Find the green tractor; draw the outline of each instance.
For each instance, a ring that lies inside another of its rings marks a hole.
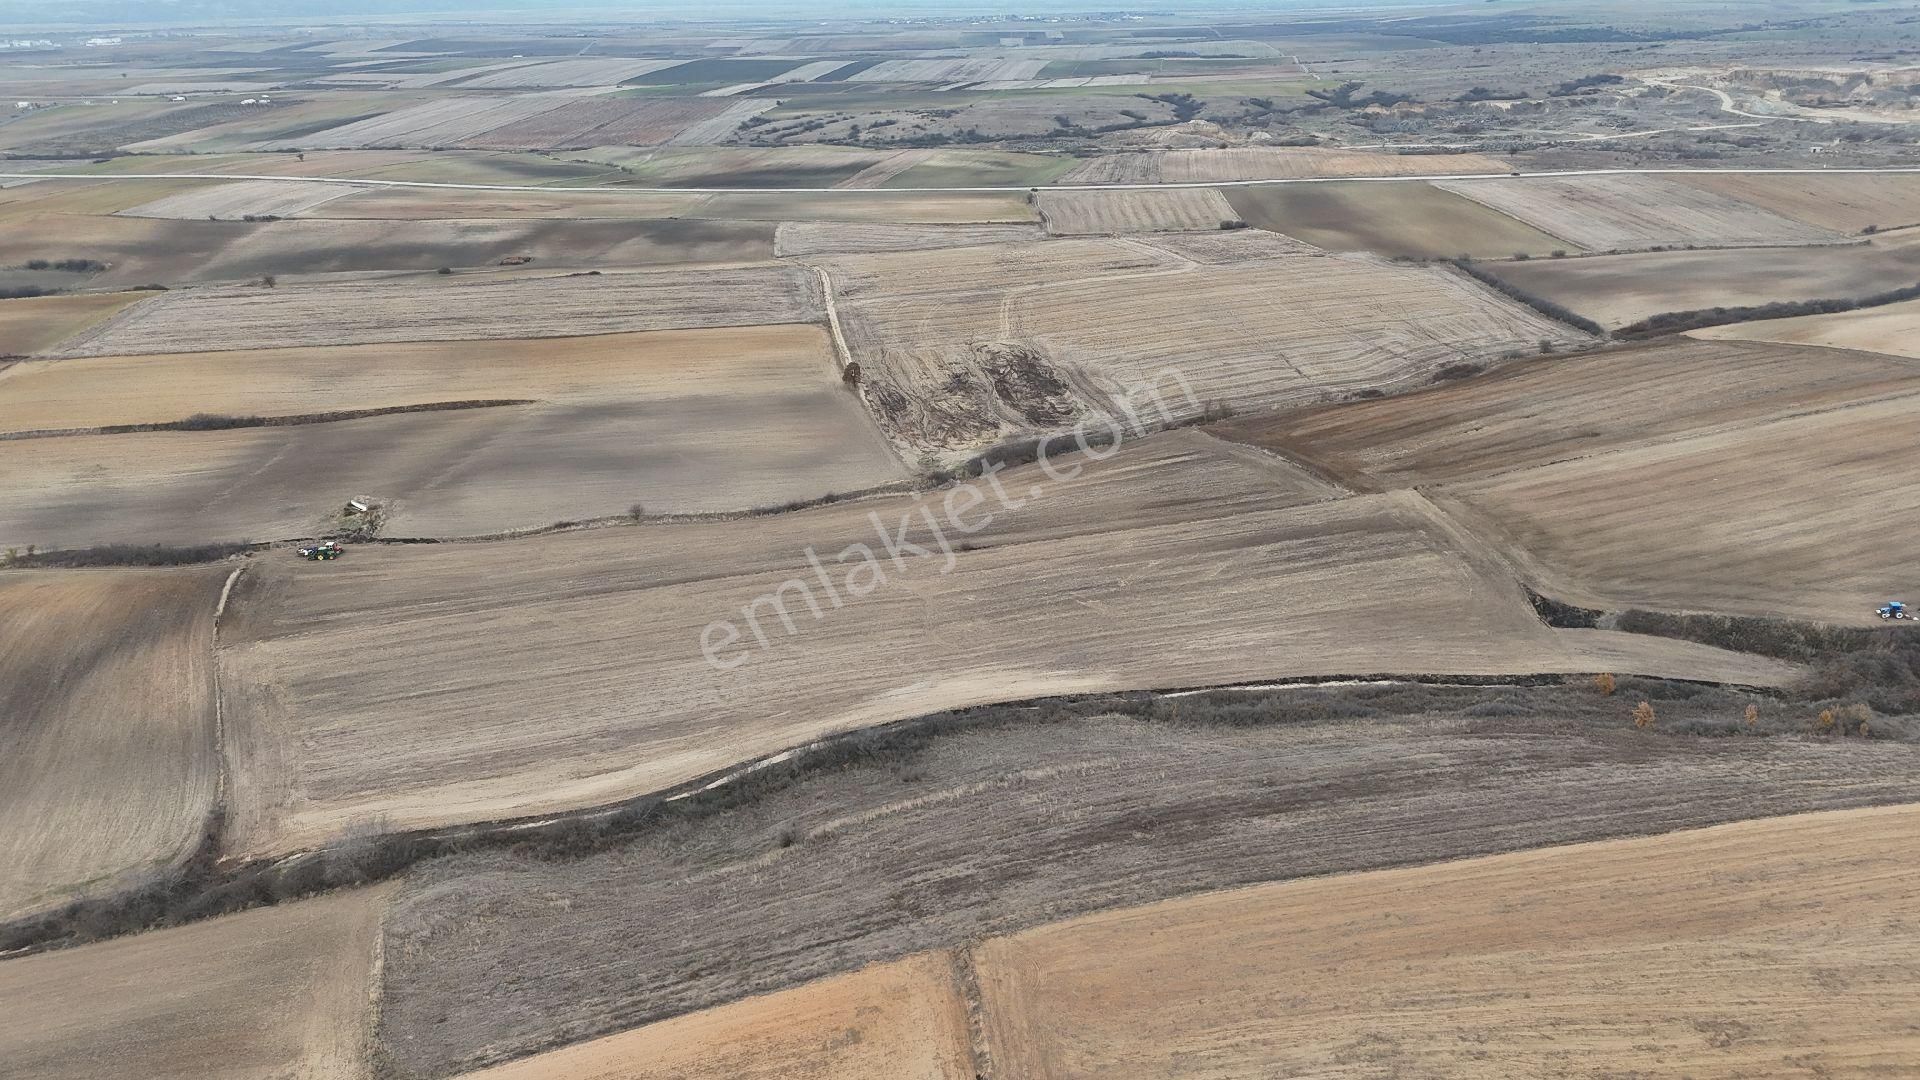
[[[298,553],[301,557],[310,561],[329,561],[339,558],[344,552],[344,548],[335,541],[325,541],[320,543],[300,548]]]

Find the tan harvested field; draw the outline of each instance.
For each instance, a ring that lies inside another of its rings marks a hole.
[[[277,288],[223,287],[159,294],[152,302],[95,326],[62,345],[59,355],[83,356],[517,337],[576,336],[639,331],[807,322],[818,318],[817,286],[803,269],[785,264],[749,267],[612,273],[599,276],[526,277],[460,282],[311,283]]]
[[[0,919],[142,878],[184,859],[195,847],[215,801],[220,769],[215,736],[213,669],[213,618],[226,567],[182,570],[0,572],[0,688],[0,716],[8,749],[0,759]]]
[[[1504,258],[1513,254],[1546,255],[1555,250],[1579,251],[1578,247],[1470,200],[1423,182],[1400,183],[1326,183],[1227,188],[1223,193],[1238,215],[1253,226],[1279,232],[1332,251],[1370,251],[1387,256]]]
[[[120,212],[127,216],[197,220],[209,218],[238,218],[246,216],[292,216],[303,213],[325,203],[366,190],[345,184],[260,180],[215,184],[141,204]]]
[[[861,223],[889,222],[931,224],[1034,222],[1039,218],[1019,194],[996,192],[945,193],[904,190],[865,190],[850,192],[717,193],[703,199],[692,216],[727,219],[793,221],[839,221]]]
[[[337,565],[273,559],[243,578],[222,634],[226,717],[236,762],[234,842],[239,850],[269,852],[329,839],[354,821],[377,816],[399,828],[547,812],[658,789],[831,732],[968,704],[1053,693],[1389,670],[1475,673],[1591,670],[1585,644],[1543,627],[1512,578],[1455,542],[1456,530],[1416,496],[1345,498],[1281,462],[1189,432],[1150,439],[1051,491],[1037,466],[1006,475],[1012,500],[944,574],[941,558],[905,555],[874,570],[852,544],[880,543],[872,512],[897,534],[904,515],[944,497],[886,499],[741,522],[616,528],[481,545],[362,549]],[[847,582],[840,609],[816,589],[817,621],[794,585],[781,596],[797,623],[789,636],[764,593],[815,578],[808,550]],[[349,686],[325,658],[349,646],[361,660]],[[1779,664],[1746,662],[1749,682],[1778,682],[1792,673]],[[718,659],[734,666],[720,671],[703,659],[703,633]],[[522,676],[504,684],[495,676],[507,662]],[[858,656],[859,678],[846,678],[846,656]],[[711,624],[736,623],[739,642]],[[931,543],[925,524],[908,538]]]
[[[297,149],[342,149],[453,146],[504,125],[520,122],[578,99],[565,93],[490,97],[447,97],[406,106],[380,115],[293,138],[263,141],[252,148],[266,151]]]
[[[1914,801],[1920,786],[1912,742],[1802,737],[1810,718],[1766,698],[1706,689],[1685,697],[1625,678],[1613,699],[1580,687],[1478,688],[1390,685],[1213,693],[1142,702],[1136,715],[1102,715],[1103,702],[1009,708],[930,725],[927,732],[763,786],[722,812],[645,830],[624,843],[575,859],[480,851],[424,867],[390,917],[380,1049],[395,1078],[435,1078],[930,950],[962,948],[1083,914],[1262,882],[1407,866],[1807,811]],[[1713,926],[1720,910],[1650,903],[1627,912],[1658,926],[1677,916]],[[1902,859],[1904,847],[1863,820],[1841,853],[1872,843],[1878,860]],[[1631,727],[1632,696],[1654,693],[1661,720],[1650,733]],[[1768,737],[1731,737],[1748,702],[1757,703]],[[1262,1000],[1224,982],[1222,1014]],[[1177,970],[1147,977],[1142,996],[1182,978]],[[1740,890],[1738,870],[1715,865],[1721,889]],[[1205,1009],[1204,1000],[1161,998],[1167,1010]],[[1178,968],[1250,959],[1222,951]],[[1846,920],[1850,907],[1837,902],[1822,919]],[[1566,1076],[1604,1075],[1573,1060]],[[1067,992],[1062,1010],[1095,1007]],[[1223,1038],[1222,1056],[1252,1045]],[[1027,1077],[1009,1065],[988,1075]],[[1247,1067],[1233,1077],[1276,1075]]]
[[[607,146],[658,146],[695,125],[722,115],[735,106],[731,101],[698,98],[665,100],[617,98],[577,100],[534,116],[509,123],[467,138],[462,144],[475,147],[511,150],[559,149]]]
[[[1510,556],[1540,591],[1576,604],[1607,608],[1632,606],[1864,624],[1874,622],[1873,609],[1912,580],[1912,552],[1901,539],[1920,527],[1920,441],[1889,436],[1920,424],[1920,396],[1910,395],[1812,413],[1744,423],[1453,485],[1433,493],[1437,502]]]
[[[620,58],[577,58],[535,63],[488,71],[468,79],[458,80],[454,82],[461,90],[587,87],[616,86],[642,75],[675,65],[679,61]]]
[[[1538,341],[1578,341],[1576,334],[1448,270],[1397,266],[1371,256],[1304,254],[1301,245],[1269,233],[1244,230],[1213,235],[1121,240],[1055,240],[1043,244],[957,249],[935,264],[896,254],[827,258],[845,339],[864,372],[863,392],[892,439],[915,452],[968,450],[1012,432],[1068,426],[1085,418],[1124,417],[1145,388],[1157,388],[1165,404],[1145,405],[1166,419],[1196,415],[1208,401],[1243,407],[1304,404],[1424,382],[1444,363],[1487,360]]]
[[[103,1076],[140,1077],[144,1080],[365,1080],[384,890],[362,889],[72,949],[0,962],[0,1056],[14,1080],[89,1080]]]
[[[1105,235],[1135,233],[1219,230],[1241,218],[1217,189],[1182,189],[1162,191],[1144,190],[1086,191],[1040,191],[1035,202],[1049,233],[1056,235]]]
[[[837,381],[825,333],[812,324],[663,331],[590,337],[410,343],[93,357],[25,364],[9,373],[0,403],[0,433],[165,422],[202,412],[230,416],[293,416],[453,401],[513,399],[582,403],[632,399],[740,397],[804,388],[819,389]]]
[[[1068,184],[1158,183],[1204,183],[1315,177],[1400,176],[1505,173],[1512,168],[1504,161],[1483,155],[1404,155],[1310,147],[1275,147],[1140,151],[1111,153],[1089,159],[1059,180]]]
[[[470,1074],[464,1080],[910,1080],[975,1080],[966,1005],[960,994],[951,960],[944,954],[925,954],[675,1019]]]
[[[689,215],[711,197],[697,193],[569,191],[561,187],[539,192],[388,188],[374,190],[325,204],[306,216],[313,218],[347,218],[381,220],[492,218],[570,218],[593,220],[615,218],[660,219]]]
[[[1689,332],[1692,337],[1709,340],[1762,341],[1861,350],[1920,359],[1920,301],[1907,301],[1878,307],[1830,315],[1815,315],[1741,323],[1705,328]]]
[[[1306,462],[1350,487],[1372,491],[1426,486],[1526,469],[1572,458],[1597,456],[1642,443],[1657,443],[1706,431],[1736,430],[1785,416],[1920,392],[1920,365],[1866,353],[1682,340],[1571,357],[1531,360],[1485,375],[1390,399],[1234,418],[1208,429],[1223,437],[1251,443]]]
[[[109,265],[106,271],[87,277],[88,288],[131,287],[152,283],[245,282],[267,275],[396,270],[432,271],[440,267],[492,269],[503,257],[532,256],[534,273],[553,268],[597,269],[665,264],[756,261],[771,258],[773,223],[626,218],[564,220],[474,216],[465,219],[220,221],[64,215],[32,216],[10,226],[0,237],[0,261],[18,264],[32,258],[59,258],[74,250]]]
[[[747,121],[777,107],[777,99],[734,100],[723,112],[695,121],[667,139],[667,144],[677,146],[707,146],[720,144],[734,134]],[[708,99],[721,102],[727,99]]]
[[[147,293],[101,293],[17,299],[0,301],[0,356],[26,355],[46,350],[108,318],[126,306],[151,295]]]
[[[772,326],[563,339],[273,350],[39,362],[0,374],[0,386],[21,391],[7,425],[20,430],[174,421],[202,412],[273,416],[466,400],[537,399],[534,405],[404,414],[299,426],[0,441],[0,542],[52,549],[112,542],[187,543],[210,539],[274,540],[313,535],[348,497],[383,501],[390,535],[479,535],[625,513],[638,502],[654,514],[731,511],[883,485],[901,478],[904,470],[857,401],[841,384],[824,332],[816,326]],[[316,482],[315,462],[325,462],[324,482]]]
[[[1920,232],[1875,237],[1866,245],[1779,248],[1767,250],[1675,251],[1573,259],[1491,264],[1485,267],[1518,286],[1611,327],[1624,326],[1663,312],[1765,304],[1778,301],[1863,297],[1920,283]]]
[[[1920,841],[1920,808],[1911,805],[1742,822],[1693,832],[1508,854],[1454,863],[1262,886],[1100,914],[985,943],[975,954],[996,1069],[1031,1080],[1278,1077],[1420,1077],[1681,1075],[1700,1078],[1899,1075],[1920,1071],[1920,940],[1907,930],[1920,878],[1903,853]]]
[[[1229,421],[1213,430],[1313,463],[1318,471],[1364,491],[1419,486],[1470,530],[1494,543],[1536,589],[1562,600],[1599,608],[1641,607],[1859,622],[1905,580],[1907,553],[1897,538],[1920,486],[1920,454],[1913,441],[1886,437],[1920,419],[1920,364],[1873,354],[1754,343],[1684,341],[1523,365],[1396,399]]]
[[[1042,227],[1026,224],[931,225],[841,223],[816,222],[780,222],[775,235],[775,254],[782,257],[845,253],[871,253],[940,249],[1041,240],[1045,235]]]
[[[1851,235],[1870,227],[1883,230],[1920,224],[1920,175],[1822,174],[1765,175],[1725,173],[1676,176],[1683,182],[1767,208],[1781,215]]]
[[[1839,233],[1800,222],[1743,201],[1668,178],[1643,175],[1585,176],[1581,177],[1440,181],[1435,186],[1478,202],[1578,246],[1595,251],[1693,245],[1731,247],[1837,243],[1846,239]]]

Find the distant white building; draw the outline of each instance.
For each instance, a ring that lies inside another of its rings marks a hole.
[[[84,44],[88,47],[115,46],[122,43],[122,38],[117,36],[112,37],[95,37],[86,40]]]

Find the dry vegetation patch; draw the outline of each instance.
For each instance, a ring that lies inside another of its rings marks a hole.
[[[226,567],[162,571],[0,571],[0,711],[8,750],[0,759],[0,918],[165,870],[190,854],[214,805],[220,768],[214,732],[213,615]]]
[[[1220,230],[1245,224],[1217,189],[1180,189],[1162,191],[1144,190],[1086,191],[1040,191],[1035,202],[1049,233],[1056,235],[1105,235],[1134,233]]]
[[[1469,198],[1581,247],[1598,251],[1666,246],[1762,246],[1835,243],[1844,239],[1840,234],[1785,217],[1752,204],[1663,177],[1642,175],[1439,181],[1436,186]]]
[[[1141,706],[1138,720],[1103,715],[1099,704],[988,710],[948,718],[929,735],[881,737],[791,777],[777,768],[695,821],[672,820],[619,846],[566,859],[500,852],[456,857],[422,870],[390,923],[381,1058],[397,1077],[435,1076],[724,1003],[871,963],[975,942],[1088,912],[1257,882],[1415,864],[1785,813],[1915,798],[1914,747],[1881,741],[1687,737],[1632,729],[1628,704],[1584,690],[1381,686],[1196,695]],[[1713,718],[1737,726],[1746,697],[1620,679],[1621,694],[1655,697],[1665,726]],[[1197,964],[1253,964],[1270,951],[1226,947],[1181,958],[1133,990],[1165,1009],[1206,1009],[1204,994],[1173,1004],[1151,990]],[[1654,927],[1697,916],[1710,934],[1719,908],[1661,904],[1620,913]],[[1234,992],[1213,1007],[1251,1023],[1285,1023],[1295,1009],[1265,1010],[1265,997]],[[1900,854],[1863,822],[1860,836],[1882,862]],[[1755,900],[1769,895],[1720,876],[1715,886]],[[1262,1053],[1268,1045],[1226,1040],[1220,1053]],[[1117,1035],[1090,1040],[1086,1053],[1127,1044]],[[1061,1010],[1095,1007],[1063,990]],[[1321,909],[1328,920],[1359,909],[1348,903]],[[1268,933],[1290,934],[1286,920],[1270,919]],[[1873,920],[1862,931],[1895,932]]]
[[[253,911],[189,926],[0,963],[0,1052],[9,1076],[25,1080],[80,1080],[108,1075],[168,1080],[252,1080],[266,1076],[303,1080],[364,1080],[383,890],[363,889],[272,909]]]
[[[1492,1062],[1506,1075],[1665,1073],[1726,1078],[1801,1072],[1862,1075],[1920,1067],[1920,1037],[1906,1019],[1920,1008],[1920,944],[1901,929],[1920,892],[1920,876],[1895,853],[1920,839],[1920,808],[1902,806],[1746,822],[1698,831],[1241,890],[1097,915],[986,943],[976,954],[996,1065],[1008,1075],[1050,1079],[1278,1075],[1482,1077]]]

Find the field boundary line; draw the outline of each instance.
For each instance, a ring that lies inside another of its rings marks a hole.
[[[260,181],[354,185],[359,187],[519,192],[547,194],[564,193],[630,195],[814,194],[872,196],[883,191],[888,195],[990,193],[1028,193],[1037,185],[995,185],[872,189],[821,187],[624,187],[590,186],[567,187],[384,180],[359,178],[200,173],[0,173],[0,180],[89,180],[93,181],[164,180]],[[1917,174],[1920,166],[1861,166],[1853,167],[1622,168],[1385,175],[1293,177],[1232,180],[1038,185],[1043,190],[1086,191],[1238,187],[1317,183],[1427,183],[1439,181],[1558,178],[1613,175],[1712,174],[1792,175]]]

